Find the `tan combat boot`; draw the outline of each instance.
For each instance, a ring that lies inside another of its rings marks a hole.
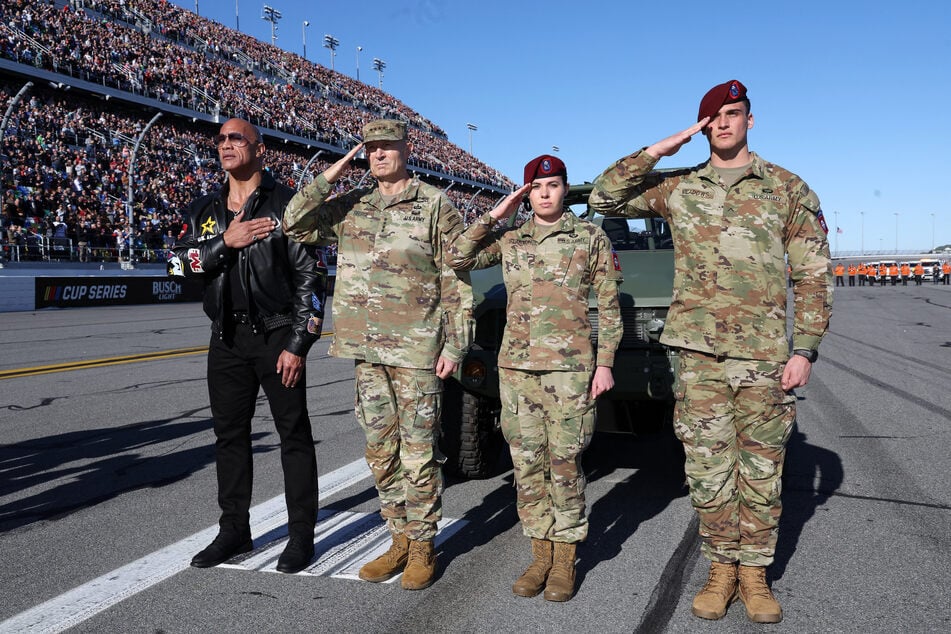
[[[549,601],[562,602],[569,600],[574,592],[576,544],[572,543],[554,542],[553,557],[553,564],[548,576],[544,594],[544,598]]]
[[[406,565],[408,554],[408,539],[405,534],[392,534],[392,543],[388,551],[379,557],[362,566],[359,572],[359,577],[365,581],[374,582],[383,582],[400,573]]]
[[[403,575],[401,583],[403,589],[410,590],[420,590],[428,587],[434,582],[436,563],[433,541],[419,541],[411,540],[409,546],[408,560]]]
[[[728,606],[736,599],[737,585],[737,563],[729,563],[711,562],[708,580],[704,586],[696,596],[693,601],[692,611],[695,616],[705,619],[716,620],[722,618],[726,613]]]
[[[748,618],[752,621],[758,623],[779,623],[782,619],[782,610],[766,582],[766,567],[740,565],[739,570],[739,596],[745,605]]]
[[[533,597],[539,594],[545,587],[547,578],[552,567],[553,555],[553,544],[550,540],[531,538],[532,551],[534,559],[522,575],[518,578],[513,586],[513,592],[517,595],[525,597]]]

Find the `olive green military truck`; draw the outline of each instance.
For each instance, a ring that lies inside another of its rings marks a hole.
[[[570,187],[567,203],[575,213],[601,225],[610,239],[621,264],[623,281],[619,289],[624,335],[617,352],[613,372],[616,386],[598,400],[598,430],[636,434],[655,431],[670,420],[676,353],[659,343],[672,295],[674,267],[672,239],[669,226],[660,218],[637,220],[595,217],[586,205],[592,184]],[[446,467],[452,474],[469,478],[481,478],[494,474],[503,443],[499,423],[500,406],[498,380],[497,355],[506,321],[506,295],[500,267],[472,271],[475,330],[473,344],[454,379],[446,380],[443,404],[441,448],[447,458]],[[589,298],[592,337],[596,339],[598,321],[596,298]]]

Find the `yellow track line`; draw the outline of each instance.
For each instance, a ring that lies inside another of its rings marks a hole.
[[[207,352],[208,346],[196,346],[194,347],[175,349],[122,356],[78,361],[0,371],[0,380],[54,373],[149,361],[193,355]],[[333,332],[323,333],[323,336],[332,336]]]

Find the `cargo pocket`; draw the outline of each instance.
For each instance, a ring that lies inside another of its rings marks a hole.
[[[566,457],[579,454],[590,444],[595,427],[596,417],[595,400],[590,398],[588,382],[584,382],[584,389],[578,390],[583,385],[575,385],[570,391],[575,393],[575,398],[563,403],[559,412],[552,412],[552,418],[558,417],[559,423],[549,431],[554,440],[553,445],[560,447],[559,452]]]
[[[511,386],[506,383],[500,383],[499,388],[500,392],[501,408],[500,424],[502,433],[505,440],[510,444],[512,444],[513,439],[517,439],[520,435],[518,416],[518,392]]]
[[[790,437],[795,419],[795,409],[796,397],[794,393],[787,393],[777,386],[772,386],[764,389],[765,393],[763,398],[764,408],[762,415],[763,424],[758,426],[752,437],[757,443],[765,447],[780,448],[785,446]]]
[[[418,430],[431,431],[435,430],[436,420],[441,410],[442,380],[434,374],[427,373],[415,376],[416,394],[416,401],[415,415],[413,427]]]
[[[680,441],[686,444],[692,444],[695,438],[690,425],[688,424],[687,409],[688,404],[686,396],[686,387],[684,378],[686,359],[687,355],[681,354],[678,361],[678,370],[676,373],[673,389],[674,404],[673,417],[673,427],[675,435]]]
[[[673,425],[675,436],[682,442],[686,444],[693,444],[695,437],[687,415],[688,402],[686,395],[686,390],[682,382],[678,380],[673,392],[675,401],[673,415]]]

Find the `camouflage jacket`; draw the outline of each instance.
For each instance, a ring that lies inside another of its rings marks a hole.
[[[798,176],[753,154],[752,167],[727,192],[709,161],[693,168],[661,172],[650,171],[658,161],[643,150],[619,160],[596,179],[588,204],[603,215],[633,217],[660,216],[669,222],[674,240],[675,268],[673,298],[661,342],[668,345],[733,358],[784,361],[788,359],[786,257],[794,284],[793,348],[816,350],[829,322],[832,299],[832,277],[830,253],[818,198]]]
[[[490,232],[494,221],[488,213],[472,224],[452,245],[452,267],[464,270],[483,268],[501,263],[504,283],[507,293],[507,320],[497,364],[502,367],[526,370],[593,371],[596,365],[613,367],[615,353],[623,333],[618,297],[618,285],[622,279],[619,265],[606,234],[598,227],[566,211],[556,228],[541,227],[541,239],[536,239],[536,224],[531,219],[520,227],[509,229],[500,234]],[[591,326],[588,314],[588,297],[593,287],[597,295],[599,329],[596,359],[591,340]]]
[[[433,368],[439,355],[456,362],[461,361],[471,342],[472,293],[468,273],[453,272],[446,261],[448,246],[462,230],[462,218],[445,195],[434,187],[416,180],[389,205],[385,204],[377,187],[358,189],[328,200],[333,186],[321,175],[294,196],[284,215],[284,230],[293,240],[309,243],[338,243],[337,279],[332,306],[334,337],[330,352],[335,356],[406,368]]]

